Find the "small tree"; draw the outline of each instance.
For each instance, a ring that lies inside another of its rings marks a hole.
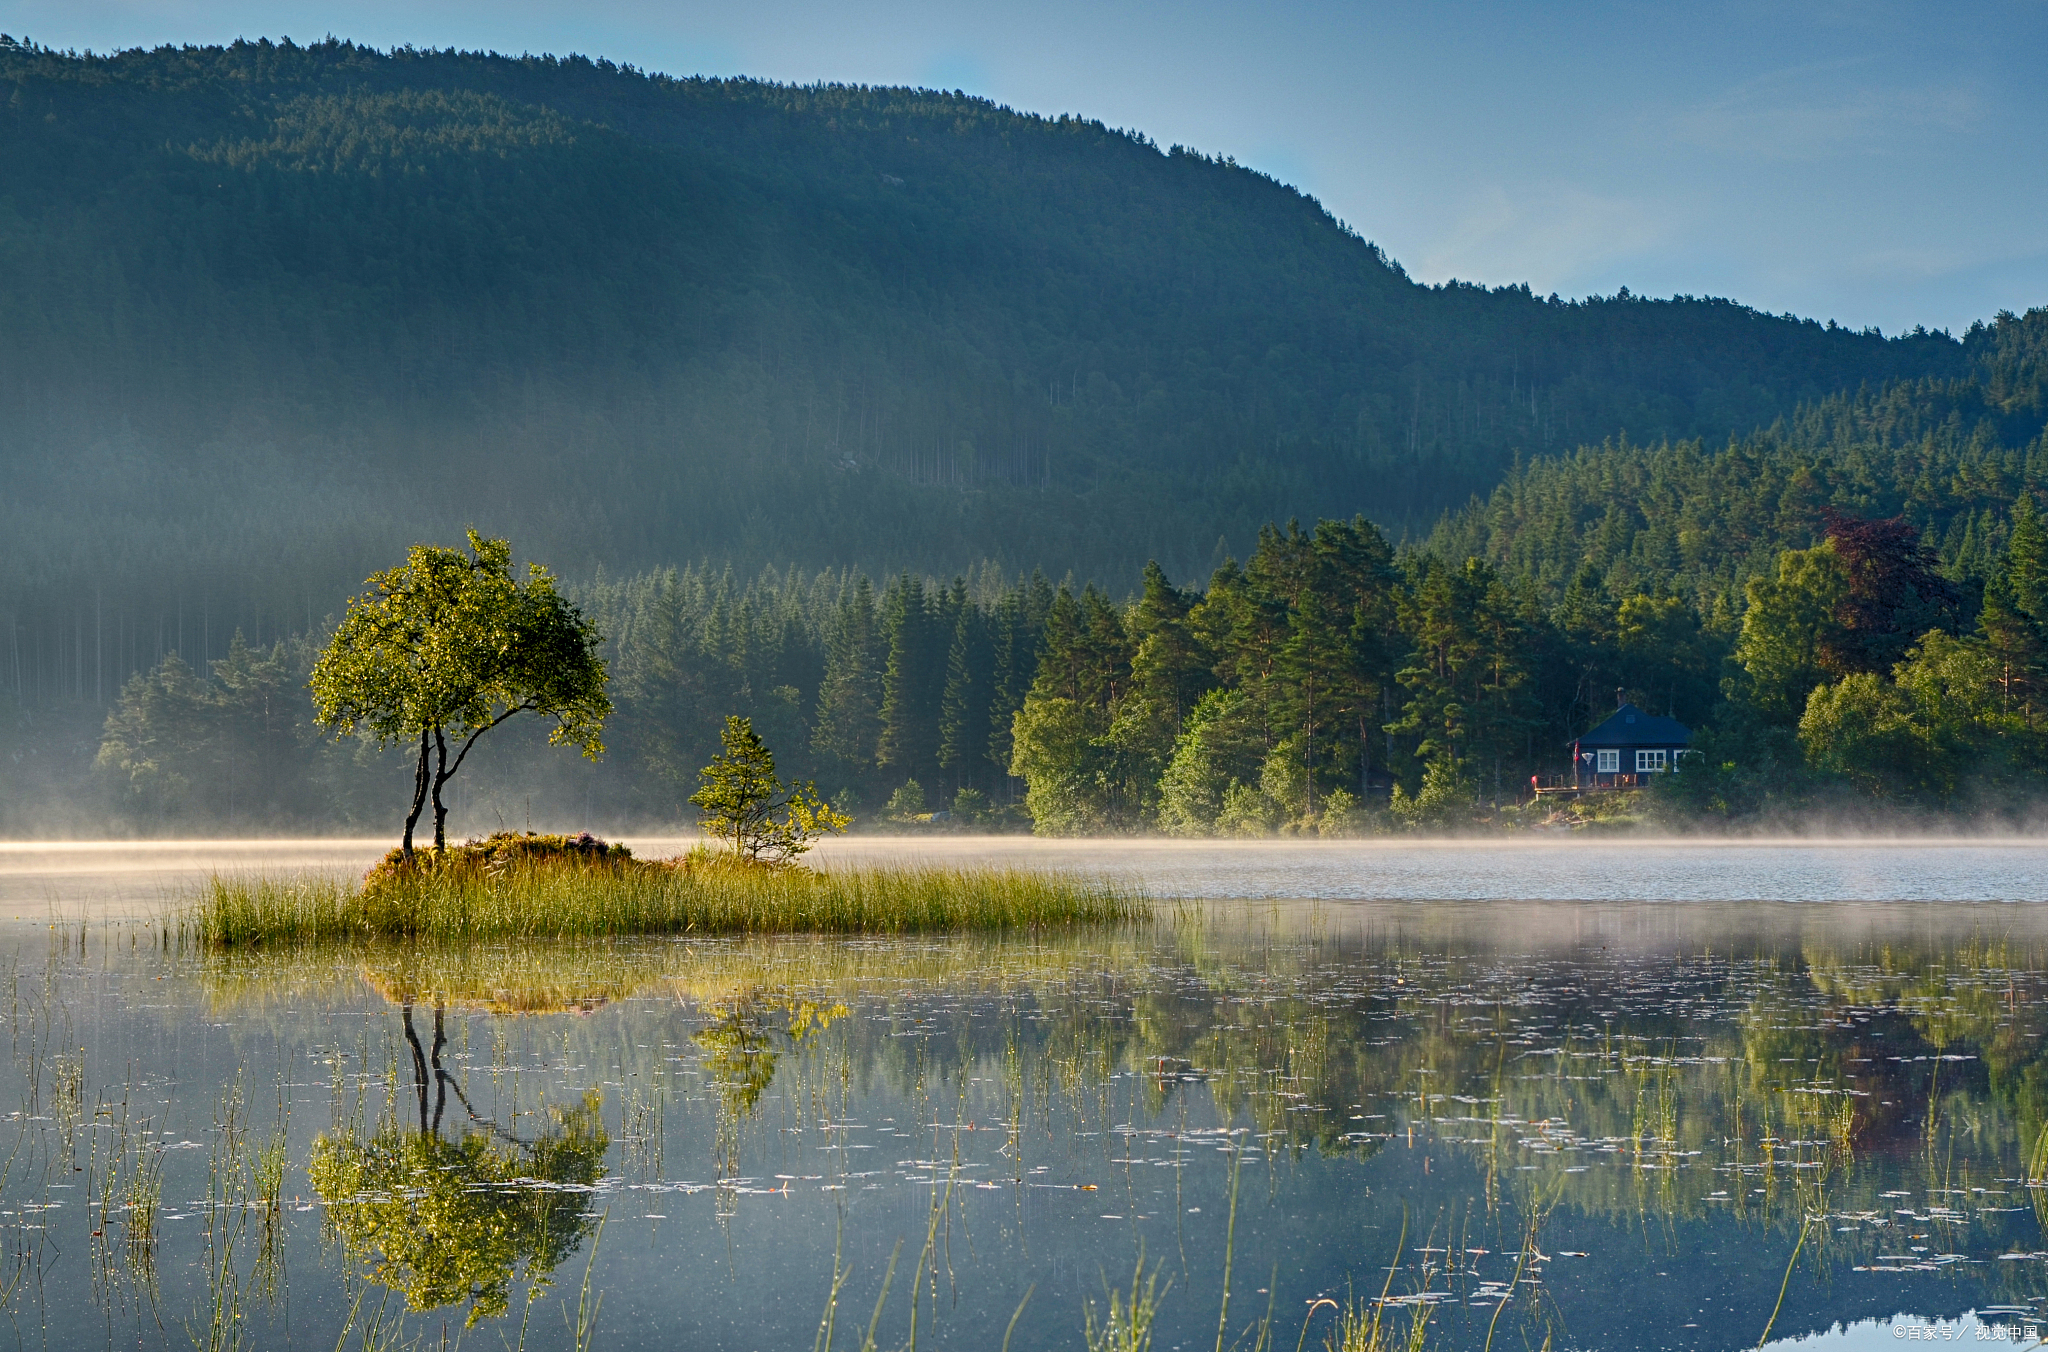
[[[910,820],[925,815],[927,805],[924,791],[918,780],[911,778],[896,789],[885,805],[884,812],[888,817],[898,820]]]
[[[1468,774],[1466,763],[1441,754],[1427,765],[1421,786],[1413,797],[1406,795],[1399,784],[1395,784],[1389,807],[1390,812],[1412,829],[1422,830],[1455,826],[1469,821],[1478,798],[1479,786]]]
[[[730,715],[721,734],[723,751],[700,772],[701,786],[689,799],[702,810],[699,823],[706,834],[731,842],[735,856],[754,862],[785,864],[808,850],[821,835],[842,832],[851,819],[833,808],[817,793],[813,782],[785,786],[776,774],[773,753],[752,728],[750,719]]]
[[[523,584],[511,574],[511,545],[470,532],[470,552],[422,545],[410,549],[405,565],[372,575],[368,593],[350,600],[347,614],[313,669],[311,682],[317,721],[339,739],[366,730],[383,745],[418,742],[413,802],[404,829],[403,853],[411,860],[415,825],[430,798],[433,806],[436,852],[446,849],[443,791],[481,735],[519,713],[532,712],[554,719],[550,743],[576,746],[591,760],[604,750],[598,734],[612,707],[605,693],[607,674],[595,626],[557,592],[550,574],[533,563]]]

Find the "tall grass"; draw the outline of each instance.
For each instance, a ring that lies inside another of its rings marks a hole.
[[[870,933],[901,934],[967,930],[1009,930],[1129,921],[1149,915],[1149,899],[1137,887],[1110,879],[1000,867],[954,868],[919,865],[812,870],[729,867],[611,870],[539,866],[493,872],[423,872],[381,877],[368,885],[321,877],[214,876],[175,920],[207,948],[384,938],[433,943],[660,934]]]

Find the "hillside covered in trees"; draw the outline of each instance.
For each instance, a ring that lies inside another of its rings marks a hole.
[[[1441,522],[1429,540],[1429,549],[1447,557],[1477,556],[1531,582],[1553,603],[1588,569],[1611,588],[1681,594],[1704,610],[1739,614],[1747,578],[1772,569],[1778,552],[1818,542],[1825,508],[1865,518],[1901,517],[1923,535],[1949,575],[1962,583],[1988,576],[2003,543],[2008,510],[2019,495],[2048,487],[2048,307],[1979,327],[1966,338],[1969,361],[1956,375],[1837,393],[1746,435],[1717,443],[1698,439],[1645,442],[1621,436],[1514,467],[1491,493]]]
[[[236,628],[261,643],[314,626],[367,571],[417,538],[456,538],[468,524],[510,536],[572,578],[698,560],[951,574],[983,560],[1130,587],[1148,557],[1184,582],[1249,549],[1260,521],[1364,514],[1399,539],[1532,457],[1607,438],[1726,440],[1840,392],[1964,372],[1967,342],[1924,333],[1889,339],[1703,299],[1541,298],[1522,288],[1426,287],[1306,196],[1238,164],[1082,119],[1021,114],[952,92],[666,78],[591,60],[260,43],[81,56],[0,40],[0,622],[11,623],[7,677],[33,703],[56,691],[96,702],[168,651],[218,661]]]
[[[727,714],[748,716],[792,772],[871,825],[949,811],[957,822],[1069,833],[1152,831],[1191,835],[1451,828],[1511,818],[1529,777],[1564,773],[1572,738],[1603,718],[1617,694],[1697,728],[1696,753],[1654,793],[1668,822],[1729,822],[1807,808],[1988,813],[2007,822],[2036,809],[2048,766],[2048,373],[2048,309],[1998,319],[1964,377],[1827,402],[1712,455],[1688,444],[1632,454],[1616,445],[1530,465],[1422,546],[1396,547],[1366,518],[1264,526],[1246,560],[1226,559],[1201,588],[1180,587],[1154,562],[1130,597],[992,568],[937,584],[907,570],[878,584],[860,572],[764,572],[751,582],[697,567],[593,580],[577,597],[606,639],[615,705],[605,766],[563,768],[530,739],[496,761],[470,808],[514,820],[540,790],[545,813],[676,823]],[[299,638],[260,653],[240,643],[203,678],[175,656],[128,682],[103,728],[96,761],[102,801],[139,826],[226,820],[374,823],[400,797],[391,760],[316,736],[302,689],[315,643]]]

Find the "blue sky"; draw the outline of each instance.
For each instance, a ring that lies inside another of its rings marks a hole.
[[[65,49],[333,34],[369,43],[587,53],[668,72],[955,87],[1025,110],[1078,113],[1246,162],[1310,192],[1425,281],[1527,282],[1543,293],[1715,294],[1859,327],[1960,329],[1999,310],[2048,305],[2048,1],[1656,4],[1082,3],[989,4],[791,0],[546,3],[515,0],[0,0],[0,30]]]

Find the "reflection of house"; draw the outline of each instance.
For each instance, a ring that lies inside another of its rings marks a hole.
[[[1631,703],[1623,703],[1609,718],[1574,741],[1574,770],[1570,787],[1577,789],[1617,787],[1647,783],[1650,776],[1674,770],[1690,741],[1689,729],[1674,719],[1648,714]]]

